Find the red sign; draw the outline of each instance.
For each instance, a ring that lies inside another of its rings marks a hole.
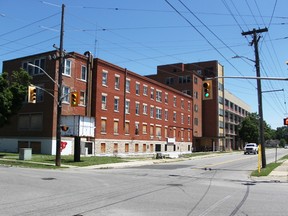
[[[67,144],[67,142],[62,142],[61,140],[61,146],[60,147],[61,151],[66,148]]]

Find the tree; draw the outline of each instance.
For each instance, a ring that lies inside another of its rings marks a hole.
[[[257,143],[258,143],[259,132],[258,115],[255,113],[251,113],[246,117],[244,119],[240,124],[239,127],[239,134],[240,138],[246,142]]]
[[[25,70],[21,69],[18,71],[14,71],[10,74],[6,73],[8,72],[3,72],[0,76],[0,127],[2,127],[8,120],[11,116],[17,113],[22,106],[24,100],[25,100],[27,93],[27,88],[32,78]]]
[[[259,137],[259,117],[257,113],[250,113],[241,123],[239,126],[239,134],[240,138],[246,142],[257,143],[258,143]],[[263,122],[264,128],[264,139],[267,140],[273,139],[276,137],[275,132],[276,134],[275,130],[271,129],[270,125],[268,125],[265,121]]]

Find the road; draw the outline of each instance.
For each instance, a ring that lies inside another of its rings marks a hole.
[[[148,215],[153,216],[190,216],[195,215],[199,216],[234,215],[287,215],[288,209],[288,183],[254,180],[249,177],[250,171],[257,169],[257,156],[237,153],[231,153],[212,157],[200,158],[177,162],[129,168],[109,169],[81,168],[74,168],[59,170],[52,170],[21,168],[0,166],[0,215],[11,216],[40,216],[52,215],[57,216],[91,216],[95,215],[140,216]],[[266,150],[267,163],[275,161],[275,150]],[[278,159],[284,154],[288,154],[288,150],[278,149]]]

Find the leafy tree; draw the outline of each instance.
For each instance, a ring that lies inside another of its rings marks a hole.
[[[10,76],[7,72],[3,72],[0,76],[0,127],[4,125],[8,121],[9,117],[17,113],[22,106],[22,104],[26,97],[27,93],[27,88],[32,78],[25,70],[21,69],[18,71],[13,71],[11,75]]]
[[[239,134],[240,138],[246,142],[258,143],[259,137],[259,117],[257,113],[250,113],[241,123],[239,126]],[[264,139],[267,140],[271,139],[275,139],[276,135],[274,134],[276,134],[275,130],[271,129],[270,125],[268,125],[265,121],[263,122],[264,128]]]
[[[246,117],[244,119],[239,126],[239,134],[240,138],[246,142],[257,143],[258,143],[259,132],[258,115],[255,113],[251,113]]]
[[[288,143],[288,127],[286,126],[281,126],[283,127],[279,127],[277,128],[275,133],[276,135],[275,134],[276,139],[282,140],[281,139],[285,140],[286,143]]]

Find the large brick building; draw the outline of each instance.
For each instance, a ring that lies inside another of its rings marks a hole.
[[[81,137],[81,144],[87,148],[89,154],[147,154],[161,151],[183,153],[192,151],[193,130],[193,98],[187,94],[153,80],[107,62],[100,59],[92,59],[93,65],[90,58],[84,55],[73,52],[66,56],[62,83],[63,89],[62,115],[75,115],[95,117],[95,137]],[[33,77],[32,83],[37,87],[37,104],[24,103],[23,107],[18,114],[12,117],[7,125],[0,129],[0,151],[12,151],[17,152],[20,147],[30,147],[34,153],[56,154],[56,122],[57,100],[57,89],[59,65],[57,60],[53,60],[53,56],[57,56],[57,51],[53,51],[6,61],[3,62],[3,71],[11,73],[22,68],[28,71]],[[61,137],[68,144],[61,154],[73,154],[74,139],[70,137]],[[78,107],[71,107],[69,94],[74,91],[78,91],[80,100]],[[29,63],[40,67],[48,74],[50,78],[37,67],[29,65]],[[197,131],[201,135],[201,126]]]
[[[213,150],[214,151],[225,150],[224,105],[224,83],[223,79],[212,79],[213,96],[212,100],[203,100],[202,89],[202,83],[204,79],[220,76],[224,76],[224,71],[223,66],[218,63],[218,61],[209,61],[205,62],[201,62],[185,64],[181,63],[157,66],[157,75],[149,75],[148,77],[157,81],[163,83],[187,94],[193,96],[193,138],[194,150],[199,151]]]

